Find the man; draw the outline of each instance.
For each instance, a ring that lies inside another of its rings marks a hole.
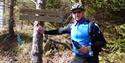
[[[75,3],[71,8],[71,12],[73,19],[73,23],[68,25],[63,28],[61,28],[53,30],[48,31],[44,31],[45,34],[54,35],[67,33],[70,34],[72,42],[73,47],[73,51],[74,57],[72,61],[70,62],[73,63],[99,63],[99,61],[98,56],[102,46],[104,46],[106,42],[100,30],[97,25],[98,24],[93,24],[93,26],[95,30],[94,30],[95,32],[93,36],[99,40],[98,42],[94,42],[93,39],[88,32],[89,25],[90,21],[85,18],[85,9],[83,5],[79,3]]]

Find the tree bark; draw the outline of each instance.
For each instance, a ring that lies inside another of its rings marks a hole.
[[[10,10],[9,23],[9,36],[10,38],[14,36],[15,35],[14,28],[13,30],[14,26],[14,14],[13,16],[14,8],[14,4],[15,0],[11,0],[10,5]]]
[[[43,27],[44,23],[40,21],[35,21],[34,24],[33,36],[33,40],[31,53],[31,57],[32,63],[43,63],[42,57],[43,55],[43,41],[42,43],[43,39],[43,34],[38,31],[40,29]],[[44,5],[45,5],[45,1],[43,0],[37,0],[36,3],[36,9],[41,9],[45,8]],[[39,14],[36,14],[36,16],[39,16]]]

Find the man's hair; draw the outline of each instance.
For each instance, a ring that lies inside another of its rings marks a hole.
[[[85,8],[83,4],[81,3],[74,3],[71,7],[70,11],[71,10],[72,11],[77,9],[84,10],[85,10]]]

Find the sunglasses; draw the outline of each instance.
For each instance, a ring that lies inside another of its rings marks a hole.
[[[73,11],[72,13],[74,14],[83,12],[81,11]]]

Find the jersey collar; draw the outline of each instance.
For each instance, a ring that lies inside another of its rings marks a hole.
[[[74,22],[75,26],[83,23],[88,23],[89,21],[87,19],[83,18],[81,20],[77,21]]]

